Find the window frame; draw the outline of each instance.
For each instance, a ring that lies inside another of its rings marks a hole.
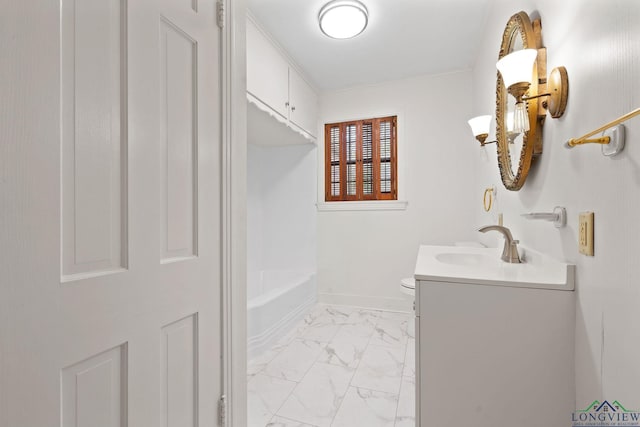
[[[398,119],[397,115],[366,119],[329,123],[325,124],[325,158],[324,162],[325,180],[325,202],[382,201],[398,201],[397,133]],[[380,176],[382,160],[380,150],[380,123],[391,122],[390,139],[390,192],[381,192],[381,183]],[[356,126],[355,174],[356,178],[356,192],[351,195],[347,194],[347,130],[349,126]],[[371,142],[372,182],[373,188],[371,194],[364,194],[364,163],[367,162],[363,158],[363,128],[364,124],[371,124],[372,134]],[[339,127],[339,180],[340,190],[338,195],[332,195],[332,166],[336,162],[332,163],[331,138],[331,129]]]

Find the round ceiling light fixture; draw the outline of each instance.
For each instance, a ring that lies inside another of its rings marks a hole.
[[[367,25],[368,21],[368,10],[362,3],[356,0],[334,0],[324,5],[320,11],[318,18],[321,30],[324,34],[332,38],[339,39],[346,39],[354,37],[363,32]]]

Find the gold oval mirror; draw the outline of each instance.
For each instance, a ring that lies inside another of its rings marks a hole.
[[[539,115],[539,107],[537,99],[526,101],[530,127],[525,133],[512,132],[515,105],[504,84],[501,74],[497,71],[496,96],[496,131],[498,160],[502,182],[507,189],[517,191],[522,187],[526,179],[534,157],[542,152],[541,132],[544,119],[544,111]],[[519,12],[511,17],[505,28],[499,55],[499,59],[515,51],[525,49],[538,49],[539,53],[532,71],[532,82],[529,90],[530,94],[538,94],[538,73],[545,76],[547,71],[540,68],[546,66],[540,52],[545,52],[541,47],[539,21],[532,23],[528,15],[524,12]]]

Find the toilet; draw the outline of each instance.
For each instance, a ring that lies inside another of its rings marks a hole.
[[[415,279],[412,277],[408,278],[405,278],[401,280],[401,291],[406,294],[411,296],[415,296]]]

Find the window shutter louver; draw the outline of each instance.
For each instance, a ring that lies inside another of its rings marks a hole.
[[[340,178],[340,129],[338,125],[330,128],[330,168],[331,196],[335,196],[339,197],[341,193]]]

